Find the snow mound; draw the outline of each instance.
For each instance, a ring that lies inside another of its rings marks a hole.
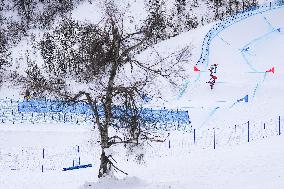
[[[79,189],[131,189],[135,188],[140,189],[140,188],[144,188],[148,185],[145,182],[140,179],[136,177],[126,177],[123,179],[119,179],[112,177],[106,177],[101,179],[97,182],[87,182]]]

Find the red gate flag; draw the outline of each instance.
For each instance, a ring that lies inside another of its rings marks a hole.
[[[267,72],[272,72],[274,75],[275,68],[273,66],[272,68],[266,71]]]
[[[196,72],[200,71],[195,65],[194,68],[195,73]]]

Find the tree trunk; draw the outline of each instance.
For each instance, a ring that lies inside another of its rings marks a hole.
[[[110,166],[108,157],[105,154],[104,148],[102,146],[102,151],[100,161],[101,159],[100,167],[99,171],[98,178],[100,178],[104,176],[109,174],[110,170]]]
[[[104,108],[105,120],[103,125],[99,128],[101,139],[101,145],[102,151],[101,158],[101,162],[99,174],[98,176],[99,178],[105,175],[108,175],[110,171],[111,167],[109,166],[111,166],[109,158],[107,157],[104,150],[110,147],[108,141],[109,138],[108,133],[108,128],[110,124],[111,119],[112,101],[112,97],[114,81],[117,71],[118,67],[118,63],[114,63],[111,71],[108,83],[107,93],[106,94],[105,101],[103,102]]]
[[[98,176],[99,178],[105,175],[109,174],[110,169],[109,160],[105,153],[105,148],[106,150],[109,146],[108,145],[108,138],[109,140],[108,133],[108,125],[105,125],[100,128],[101,143],[101,147],[102,151],[100,160],[101,160],[99,175]]]

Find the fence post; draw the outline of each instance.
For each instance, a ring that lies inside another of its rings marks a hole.
[[[43,148],[42,155],[44,161],[45,155],[45,149]],[[43,163],[42,165],[41,169],[42,167],[42,173],[43,171]]]
[[[213,128],[214,130],[214,149],[216,149],[216,143],[215,132],[215,128]]]
[[[279,118],[279,135],[281,135],[281,124],[280,115]]]
[[[264,131],[266,128],[266,124],[264,122]]]
[[[78,163],[79,163],[80,166],[80,147],[78,144],[77,149],[77,150],[79,158],[78,157],[79,161]]]
[[[196,130],[194,128],[194,145],[196,142]]]
[[[168,145],[168,146],[170,150],[171,146],[170,139]]]
[[[249,120],[248,122],[248,143],[250,140],[250,135],[249,128],[250,124],[249,126]]]

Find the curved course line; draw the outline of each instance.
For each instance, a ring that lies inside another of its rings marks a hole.
[[[216,36],[221,40],[227,45],[229,46],[232,45],[228,42],[218,34]]]
[[[185,81],[182,88],[180,89],[179,94],[177,99],[180,99],[183,95],[188,87],[190,81],[189,80],[185,80]]]
[[[251,47],[251,44],[255,43],[260,40],[263,39],[263,38],[268,36],[275,32],[279,32],[282,28],[277,28],[275,29],[274,29],[271,31],[267,33],[266,33],[263,35],[251,41],[245,45],[244,46],[242,49],[243,50],[247,49],[250,45]]]
[[[283,7],[284,3],[284,2],[280,2],[282,3],[277,4],[273,7],[264,6],[260,7],[257,10],[256,8],[248,12],[243,13],[232,16],[217,24],[211,28],[205,37],[202,46],[202,52],[197,64],[205,64],[207,68],[208,67],[209,61],[210,45],[212,41],[216,36],[220,38],[225,44],[230,45],[230,44],[221,37],[218,34],[225,29],[226,29],[234,24],[243,20],[251,16],[264,13],[265,12]],[[275,29],[268,20],[264,16],[264,21],[269,25],[272,30],[264,35],[253,40],[247,44],[241,49],[240,50],[243,57],[246,62],[252,70],[257,72],[257,71],[254,67],[249,61],[244,54],[249,50],[249,46],[254,43],[277,31],[280,32],[280,28]],[[201,126],[205,125],[210,119],[217,111],[220,107],[217,107],[213,109],[213,110],[208,116],[202,124]],[[266,76],[266,72],[263,77],[262,81],[258,82],[253,92],[253,97],[255,97],[256,92],[260,86],[265,80]],[[236,103],[229,107],[232,108]]]
[[[244,53],[244,51],[241,51],[242,56],[246,63],[246,65],[247,63],[250,68],[251,69],[255,72],[258,72],[251,64],[246,57]]]
[[[265,21],[272,30],[275,28],[272,26],[272,25],[265,16],[263,17]],[[262,14],[262,13],[261,12],[261,14]]]
[[[185,80],[185,81],[182,88],[181,88],[178,96],[177,99],[178,100],[183,96],[186,91],[186,90],[190,84],[190,81],[189,80]],[[192,85],[196,83],[196,82],[200,80],[200,77],[201,75],[199,70],[197,77],[196,78],[192,83]]]
[[[273,30],[251,41],[245,45],[243,47],[241,50],[241,52],[242,56],[245,61],[254,72],[259,72],[259,70],[255,69],[253,66],[248,60],[246,56],[246,54],[252,55],[250,54],[249,53],[249,49],[251,45],[255,43],[272,34],[276,32],[278,32],[282,29],[280,28],[276,28],[278,29],[273,29]]]
[[[218,34],[222,31],[226,29],[234,24],[254,15],[261,14],[268,11],[284,7],[284,1],[280,1],[282,2],[276,2],[270,5],[265,5],[258,7],[254,7],[244,12],[238,13],[237,14],[226,18],[220,22],[214,25],[205,36],[204,40],[203,41],[201,54],[199,59],[196,65],[205,63],[206,67],[208,67],[209,61],[210,46],[211,42],[216,36],[226,44],[229,45],[231,44],[226,41],[220,36]],[[177,98],[178,99],[180,99],[184,94],[189,85],[186,81],[181,90]],[[245,56],[244,52],[243,54],[243,49],[251,43],[249,43],[242,49],[241,50],[242,55],[245,61],[253,71],[257,71],[249,62]],[[195,83],[200,80],[200,72],[196,79],[193,83]],[[266,19],[267,23],[273,28],[266,18],[265,16],[264,19]],[[271,32],[275,32],[275,30],[279,30],[280,29],[275,29]],[[263,35],[260,39],[264,37]]]
[[[209,114],[207,118],[205,120],[201,125],[202,128],[210,119],[216,112],[220,107],[215,107]]]
[[[252,98],[254,98],[258,89],[259,89],[262,83],[264,82],[267,75],[267,72],[265,72],[262,80],[259,82],[257,84],[253,91]]]
[[[251,16],[252,16],[266,12],[272,10],[280,8],[282,8],[284,4],[284,0],[283,2],[281,1],[282,2],[274,3],[272,6],[268,5],[264,5],[259,7],[255,7],[245,12],[239,13],[235,15],[228,17],[222,21],[213,26],[205,36],[204,40],[203,41],[201,54],[197,64],[204,64],[208,67],[209,61],[210,46],[212,39],[216,36],[222,31],[230,26],[247,18]]]

